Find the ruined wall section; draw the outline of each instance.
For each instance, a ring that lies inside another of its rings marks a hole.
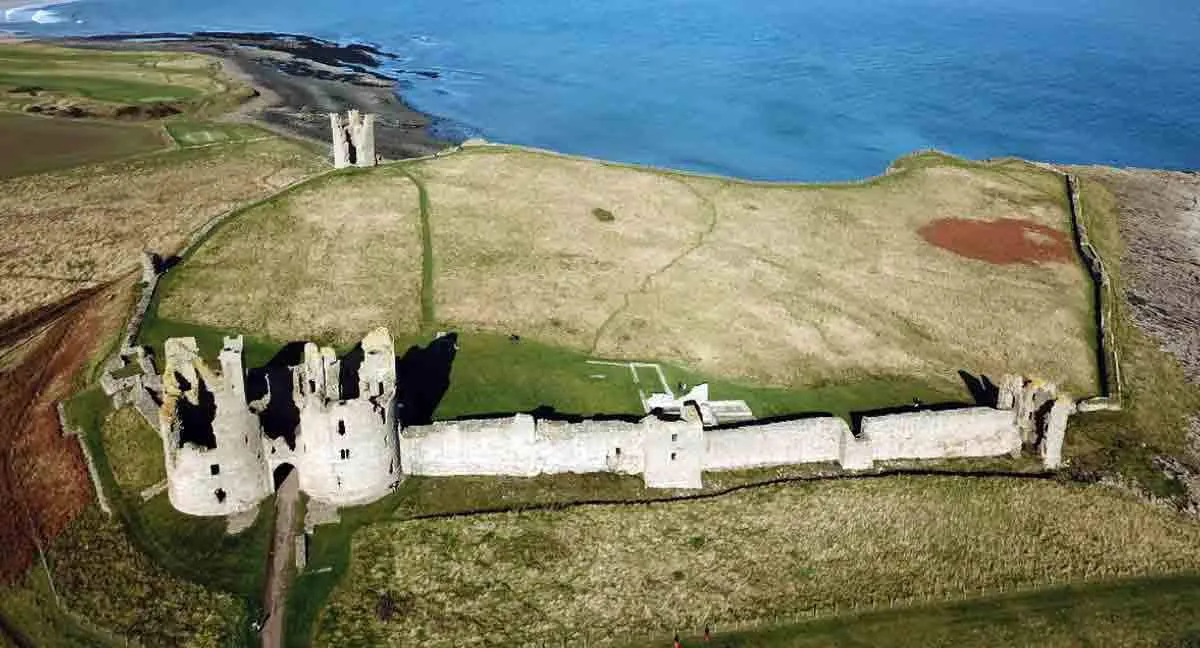
[[[581,422],[539,421],[526,413],[504,418],[437,422],[430,425],[409,427],[401,431],[400,448],[402,469],[405,474],[446,476],[457,475],[495,475],[534,476],[540,474],[608,472],[643,475],[648,487],[671,488],[699,488],[705,459],[704,432],[698,420],[660,420],[652,416],[637,422],[585,420]]]
[[[220,359],[224,372],[219,375],[211,371],[200,358],[195,338],[176,338],[168,340],[165,346],[165,369],[163,377],[163,402],[160,412],[160,432],[163,439],[169,498],[173,507],[185,513],[202,516],[223,516],[250,510],[271,493],[272,486],[261,442],[261,431],[257,417],[250,411],[245,398],[244,375],[241,362],[242,338],[225,338]],[[206,447],[188,440],[187,425],[210,425],[215,447]],[[211,420],[207,422],[195,414],[183,415],[188,406],[203,413],[209,397],[214,407]]]
[[[400,437],[400,451],[402,470],[405,474],[439,476],[462,475],[501,475],[532,476],[538,474],[537,436],[533,417],[526,414],[518,414],[511,417],[488,419],[436,422],[430,425],[404,428]]]
[[[713,471],[822,462],[840,461],[843,437],[851,433],[849,427],[843,419],[835,417],[821,417],[745,425],[733,428],[709,430],[705,432],[705,454],[704,469]]]
[[[547,420],[538,420],[535,429],[536,464],[543,473],[563,473],[614,472],[626,474],[640,474],[643,470],[645,459],[643,448],[643,430],[637,422],[586,420],[577,423]]]
[[[362,344],[363,360],[358,372],[358,398],[340,399],[340,364],[331,348],[318,349],[311,343],[306,346],[304,364],[294,369],[294,392],[297,396],[300,421],[295,458],[301,489],[311,497],[331,504],[348,505],[374,500],[388,493],[399,480],[401,469],[396,428],[396,388],[395,355],[391,335],[381,327],[367,335]]]
[[[877,461],[900,459],[933,459],[999,456],[1020,450],[1022,443],[1021,435],[1013,412],[983,407],[974,407],[954,410],[910,412],[863,418],[860,436],[870,444],[872,458]]]

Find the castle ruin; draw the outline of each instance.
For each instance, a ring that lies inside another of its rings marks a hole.
[[[344,119],[340,113],[329,113],[332,135],[333,161],[335,168],[339,169],[351,166],[368,167],[377,165],[374,141],[374,132],[375,114],[361,114],[358,110],[351,109]]]
[[[396,487],[403,475],[514,475],[608,472],[642,476],[648,488],[701,489],[704,472],[825,462],[839,464],[843,470],[868,470],[878,462],[1015,455],[1025,447],[1037,448],[1047,468],[1059,468],[1066,424],[1075,404],[1049,384],[1006,375],[1000,382],[997,405],[863,416],[856,432],[843,418],[827,416],[727,425],[708,425],[700,402],[684,401],[679,417],[655,413],[638,420],[541,420],[525,413],[496,418],[444,421],[405,427],[398,423],[396,358],[392,337],[381,327],[365,337],[355,366],[329,348],[306,343],[300,363],[285,368],[287,380],[267,383],[266,394],[252,401],[247,393],[242,337],[227,337],[219,354],[220,374],[206,367],[193,337],[167,340],[159,419],[172,506],[192,515],[228,515],[252,509],[272,492],[283,471],[297,470],[300,489],[313,499],[336,507],[375,501]],[[297,411],[293,434],[268,434],[262,420],[271,407]]]

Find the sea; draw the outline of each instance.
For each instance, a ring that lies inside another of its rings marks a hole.
[[[879,174],[897,157],[918,149],[935,148],[971,158],[1014,156],[1037,160],[1190,170],[1200,168],[1200,2],[1193,0],[342,0],[80,0],[67,4],[42,3],[4,11],[0,29],[45,36],[216,30],[300,33],[344,43],[368,43],[396,55],[382,64],[399,78],[398,92],[410,105],[438,117],[438,132],[450,138],[479,137],[613,160],[764,180],[841,181]]]

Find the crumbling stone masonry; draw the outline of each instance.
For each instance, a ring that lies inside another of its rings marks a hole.
[[[209,369],[200,357],[195,338],[172,338],[166,342],[160,429],[163,440],[170,501],[176,509],[194,515],[228,515],[252,509],[273,491],[276,470],[297,469],[300,488],[316,501],[339,506],[362,503],[379,498],[398,484],[400,468],[396,437],[395,351],[387,329],[377,329],[364,338],[353,395],[342,393],[342,366],[332,349],[306,344],[303,364],[290,368],[290,401],[299,411],[299,424],[293,438],[269,438],[264,432],[260,416],[275,398],[285,398],[286,389],[249,403],[246,390],[241,337],[225,338],[220,356],[220,375]]]
[[[390,333],[381,327],[363,338],[360,356],[338,358],[333,349],[306,344],[300,364],[287,368],[283,384],[267,384],[266,396],[248,403],[240,337],[224,339],[219,375],[206,367],[192,337],[167,340],[160,423],[166,459],[169,499],[178,510],[195,515],[228,515],[251,509],[270,494],[278,476],[294,468],[301,489],[316,508],[367,503],[393,490],[403,475],[516,475],[605,472],[642,475],[648,488],[700,489],[704,472],[836,461],[844,470],[869,470],[879,461],[1002,456],[1035,445],[1049,469],[1062,466],[1061,448],[1068,418],[1076,409],[1070,398],[1058,395],[1053,385],[1009,375],[1001,379],[997,406],[915,411],[863,417],[857,432],[841,417],[821,417],[709,427],[695,403],[688,403],[677,416],[650,415],[638,421],[608,420],[561,421],[539,420],[527,414],[485,419],[445,421],[398,430],[395,351]],[[292,435],[265,434],[262,420],[275,399],[298,412],[298,423]]]
[[[272,485],[263,450],[258,420],[247,408],[244,378],[241,364],[242,338],[225,338],[220,357],[222,375],[216,374],[201,361],[195,338],[173,338],[166,341],[164,351],[163,400],[160,412],[160,433],[163,441],[170,502],[177,510],[194,515],[227,515],[251,509],[272,492]]]
[[[333,159],[335,168],[344,168],[349,166],[368,167],[377,165],[374,142],[374,126],[375,114],[361,114],[358,110],[350,110],[344,120],[339,113],[329,113],[331,123]]]

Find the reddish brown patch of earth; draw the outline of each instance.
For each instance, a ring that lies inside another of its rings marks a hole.
[[[35,555],[34,538],[45,547],[93,498],[91,485],[77,441],[61,435],[55,403],[70,396],[74,388],[73,379],[120,325],[128,305],[127,287],[107,286],[84,291],[31,313],[0,323],[0,343],[5,351],[20,355],[16,362],[0,371],[0,548],[0,583],[9,582],[24,572]]]
[[[996,264],[1066,262],[1071,259],[1071,244],[1064,232],[1023,219],[1006,218],[990,221],[963,219],[942,219],[934,221],[920,228],[919,233],[927,242],[965,257]]]

